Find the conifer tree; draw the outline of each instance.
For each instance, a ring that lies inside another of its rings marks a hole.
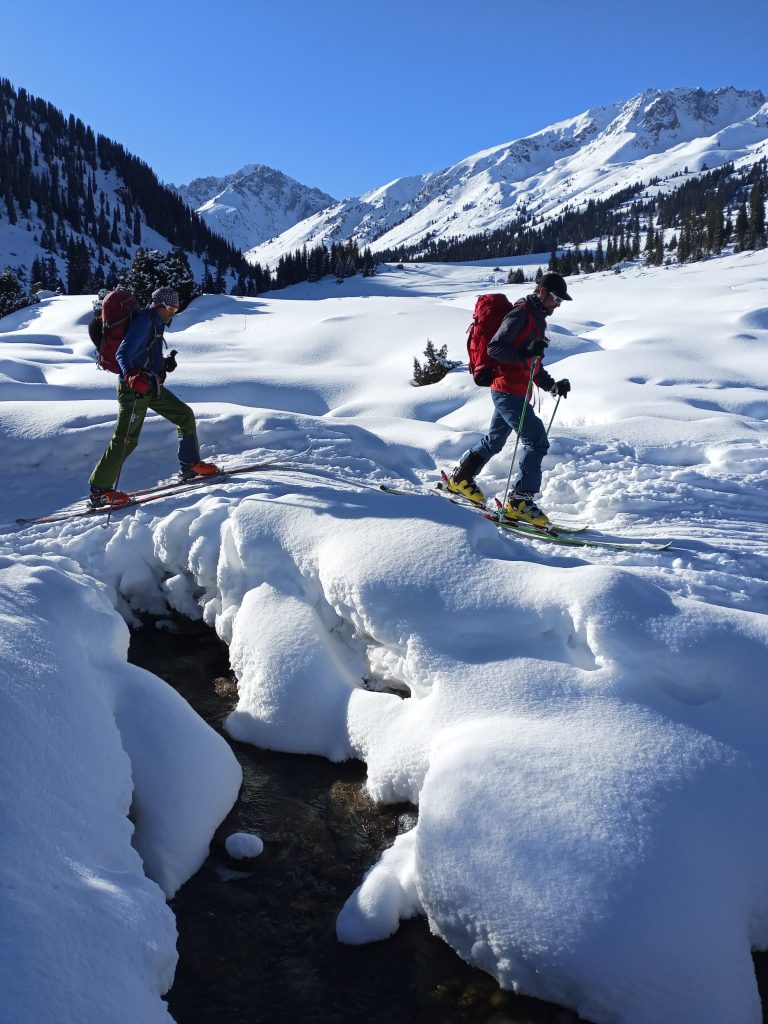
[[[365,277],[369,277],[375,275],[376,263],[371,251],[370,247],[366,247],[363,254],[362,261],[362,275]]]
[[[723,249],[724,229],[723,223],[724,217],[724,212],[722,198],[717,194],[707,205],[706,220],[706,248],[711,253],[718,253]]]
[[[412,382],[416,387],[438,382],[452,369],[461,364],[457,361],[447,359],[447,345],[444,345],[437,351],[431,339],[427,339],[427,343],[424,351],[425,361],[423,366],[416,357],[413,362],[413,377]]]
[[[750,247],[757,249],[766,247],[765,212],[765,194],[762,180],[757,180],[751,190],[749,201],[749,235]]]
[[[599,238],[596,247],[594,265],[596,271],[602,271],[605,266],[605,257],[602,242],[602,238]]]
[[[653,265],[655,256],[656,246],[656,241],[652,217],[649,219],[645,247],[645,263],[649,266]]]
[[[45,275],[45,270],[41,259],[36,256],[32,262],[30,272],[33,290],[38,291],[44,287],[43,283]]]
[[[84,241],[77,241],[71,235],[67,248],[67,291],[69,295],[84,294],[90,292],[91,270],[90,260],[87,247]]]
[[[747,212],[746,204],[743,200],[739,205],[735,225],[735,247],[737,252],[744,250],[747,246],[749,235],[749,218]]]
[[[126,287],[135,294],[140,304],[145,305],[149,304],[152,291],[161,285],[156,278],[150,255],[143,247],[139,247],[135,255],[131,266],[125,280]]]
[[[201,285],[202,293],[205,294],[215,294],[215,282],[210,269],[210,265],[206,262],[204,265],[204,273]]]
[[[217,273],[214,282],[214,294],[226,294],[226,277],[224,269],[220,263],[217,268]]]

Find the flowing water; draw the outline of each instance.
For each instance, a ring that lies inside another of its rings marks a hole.
[[[365,766],[358,762],[334,764],[317,757],[273,753],[228,740],[242,766],[244,778],[240,798],[215,835],[208,860],[171,901],[179,933],[179,962],[173,987],[168,996],[169,1009],[178,1024],[573,1024],[582,1019],[569,1010],[500,990],[492,977],[463,963],[445,943],[431,935],[423,918],[402,922],[396,935],[385,941],[357,947],[341,945],[335,938],[335,916],[368,869],[399,833],[415,825],[415,810],[409,805],[379,807],[365,794]],[[154,628],[151,622],[132,636],[129,659],[168,681],[217,731],[237,699],[226,647],[207,627],[178,617],[174,633]],[[254,832],[265,842],[262,856],[248,861],[231,861],[223,842],[232,831]],[[768,988],[768,955],[754,958],[764,994]]]

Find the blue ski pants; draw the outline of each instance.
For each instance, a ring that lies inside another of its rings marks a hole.
[[[540,490],[542,477],[541,464],[549,449],[549,443],[544,425],[535,412],[530,402],[526,403],[525,397],[492,390],[491,395],[495,407],[488,432],[476,445],[468,449],[467,456],[471,453],[482,459],[483,466],[495,455],[501,452],[512,431],[517,431],[523,406],[526,405],[525,415],[519,435],[523,453],[519,463],[519,477],[514,487],[518,492],[534,494]]]

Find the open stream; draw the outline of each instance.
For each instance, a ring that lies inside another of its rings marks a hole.
[[[228,739],[242,767],[244,779],[239,800],[217,832],[207,862],[170,902],[177,919],[179,960],[174,985],[167,997],[170,1011],[178,1024],[431,1024],[574,1024],[582,1019],[569,1010],[500,990],[492,977],[465,964],[443,941],[432,936],[422,918],[401,923],[397,934],[385,941],[357,947],[343,946],[335,937],[335,919],[345,900],[397,834],[414,826],[416,811],[409,805],[377,807],[365,792],[365,766],[359,762],[335,764],[318,757],[272,753]],[[178,617],[174,621],[177,632],[156,629],[151,622],[133,634],[128,659],[168,681],[217,732],[236,701],[236,686],[229,667],[227,648],[207,626]],[[248,861],[231,861],[223,842],[233,830],[258,834],[265,844],[262,856]],[[768,954],[754,958],[763,993],[764,1018],[768,988]]]

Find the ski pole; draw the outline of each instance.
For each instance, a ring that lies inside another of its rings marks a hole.
[[[519,422],[517,429],[517,435],[503,500],[502,507],[506,506],[511,478],[517,454],[520,439],[520,435],[523,425],[526,411],[533,384],[533,380],[539,360],[540,359],[536,358],[532,360],[531,371]]]
[[[138,398],[138,394],[134,393],[135,395],[130,417],[126,432],[117,475],[114,485],[113,490],[116,490],[119,482],[121,473],[125,458],[126,451],[132,425],[135,415],[135,411]],[[105,528],[109,526],[113,504],[111,504],[105,524]]]
[[[561,395],[558,395],[557,401],[547,428],[546,432],[546,436],[548,437],[553,422],[561,399]]]

